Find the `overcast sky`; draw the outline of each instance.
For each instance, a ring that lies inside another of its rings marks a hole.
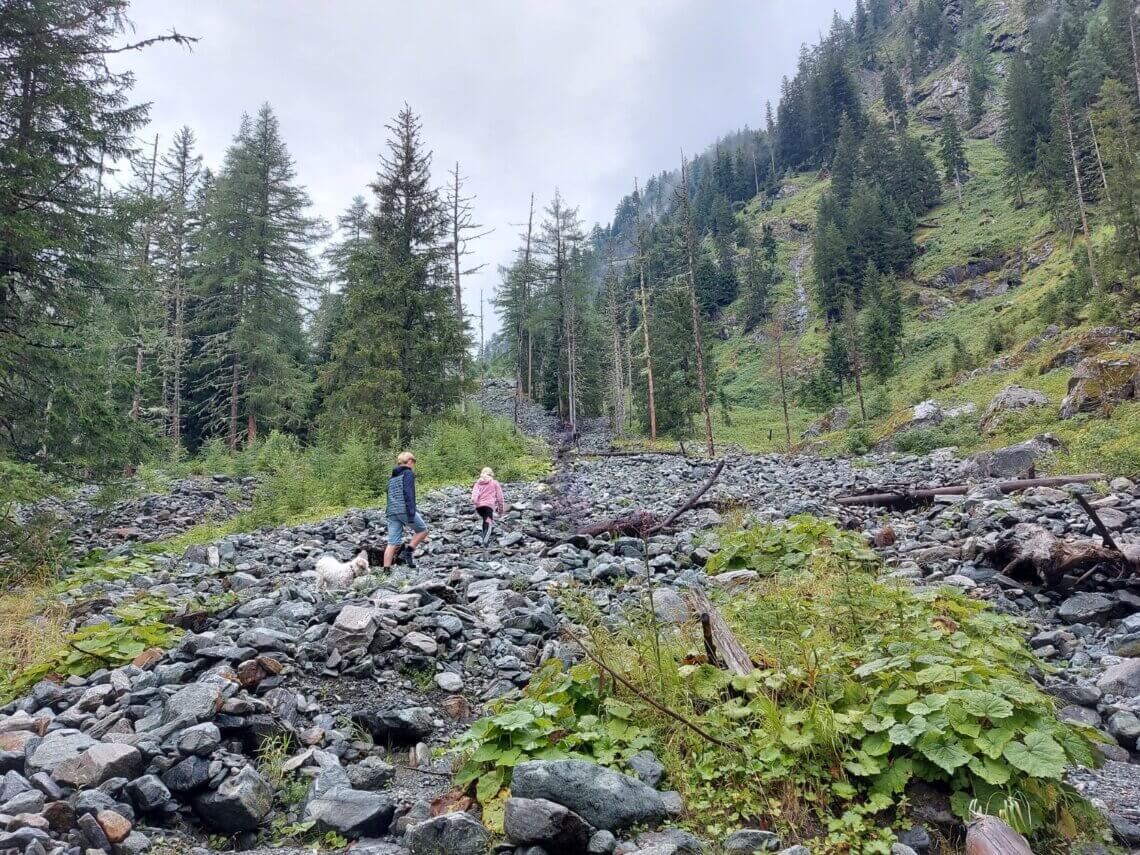
[[[151,103],[152,133],[159,133],[162,148],[182,123],[194,129],[208,164],[217,167],[242,115],[269,101],[318,214],[331,222],[375,176],[387,124],[406,101],[421,115],[438,182],[457,159],[476,199],[476,219],[496,231],[477,245],[474,263],[486,262],[485,273],[467,278],[467,310],[478,316],[480,289],[489,298],[498,278],[497,265],[510,261],[532,190],[543,206],[557,185],[587,225],[608,222],[620,197],[631,189],[633,181],[677,165],[680,150],[699,152],[723,133],[743,126],[762,127],[765,100],[777,101],[781,76],[793,73],[801,43],[814,43],[829,26],[833,9],[849,15],[847,0],[368,0],[134,0],[131,14],[140,37],[174,29],[201,39],[191,52],[166,44],[121,58],[137,75],[136,96]],[[488,308],[488,332],[496,326]]]

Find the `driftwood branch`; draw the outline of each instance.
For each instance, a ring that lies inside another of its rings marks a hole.
[[[855,505],[889,507],[902,509],[915,507],[931,502],[935,497],[942,496],[967,495],[969,491],[979,485],[964,484],[925,489],[886,491],[840,496],[836,500],[839,505]],[[992,485],[1005,495],[1035,487],[1050,487],[1076,483],[1085,483],[1104,480],[1106,476],[1100,472],[1079,475],[1021,479],[1009,481],[997,482]]]
[[[691,495],[687,501],[662,522],[655,515],[645,509],[640,509],[624,516],[601,521],[579,529],[578,534],[593,537],[606,533],[623,534],[634,537],[649,537],[669,527],[681,516],[695,507],[703,496],[712,486],[718,478],[726,463],[722,460],[717,463],[713,470],[699,488]]]
[[[1113,539],[1107,528],[1096,511],[1084,496],[1078,493],[1074,496],[1078,503],[1090,518],[1101,537],[1105,546],[1117,552],[1121,551]]]
[[[1128,545],[1122,550],[1110,548],[1090,539],[1064,541],[1041,526],[1033,523],[1019,523],[1003,536],[987,553],[990,560],[1008,577],[1025,580],[1035,577],[1051,588],[1062,585],[1067,574],[1085,572],[1075,582],[1064,587],[1074,588],[1099,568],[1114,571],[1117,575],[1134,574],[1140,569],[1140,546]]]
[[[662,704],[631,683],[591,651],[583,640],[567,628],[566,634],[578,643],[587,657],[607,673],[617,682],[659,711],[684,725],[712,743],[730,750],[737,750],[735,746],[716,737],[692,721]]]

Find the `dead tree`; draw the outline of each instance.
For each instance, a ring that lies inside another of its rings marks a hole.
[[[715,451],[705,370],[700,317],[695,284],[695,254],[697,249],[695,231],[687,184],[688,176],[687,161],[682,152],[681,180],[679,190],[684,231],[687,262],[687,274],[698,381],[702,411],[705,425],[706,450],[710,457],[715,456]]]
[[[484,227],[472,221],[472,203],[475,197],[464,197],[461,192],[465,178],[460,174],[460,168],[458,160],[451,174],[452,179],[448,186],[446,203],[450,213],[452,245],[453,280],[456,314],[461,329],[466,328],[466,318],[463,304],[461,279],[463,275],[477,273],[484,265],[480,264],[467,269],[461,269],[462,258],[470,254],[468,243],[490,234],[492,230],[479,231]],[[467,354],[465,349],[459,360],[460,384],[465,386]],[[461,406],[466,412],[466,397],[461,400]]]
[[[624,356],[619,306],[619,281],[614,265],[612,246],[608,255],[608,267],[606,281],[606,291],[607,313],[610,326],[610,333],[613,363],[610,373],[612,399],[611,410],[611,421],[616,432],[621,432],[625,417]]]
[[[704,590],[696,587],[689,589],[686,598],[686,602],[691,613],[696,614],[700,620],[706,651],[711,664],[724,668],[739,676],[745,676],[753,671],[755,667],[751,659],[716,608],[712,604]]]
[[[534,194],[531,193],[522,264],[516,302],[516,382],[514,408],[514,423],[518,424],[520,399],[523,393],[522,387],[524,354],[523,350],[524,330],[528,340],[530,339],[529,326],[529,288],[534,207]],[[531,398],[529,360],[528,365],[526,395]]]
[[[1074,176],[1075,185],[1074,190],[1084,237],[1090,276],[1095,292],[1100,293],[1100,288],[1083,192],[1082,176],[1075,142],[1071,110],[1066,89],[1063,82],[1059,78],[1058,83],[1059,100],[1062,106],[1062,115],[1065,126],[1069,152]]]
[[[140,417],[146,335],[144,324],[145,311],[143,303],[149,302],[149,298],[142,295],[150,290],[151,253],[156,215],[154,208],[155,186],[157,162],[157,151],[159,138],[156,133],[154,140],[146,181],[146,214],[137,276],[140,294],[134,307],[136,316],[135,367],[130,420],[137,422]]]
[[[1026,839],[1006,823],[997,817],[986,815],[978,815],[967,825],[966,848],[966,855],[1034,855]]]
[[[636,180],[635,181],[635,190],[636,212],[634,244],[639,272],[639,285],[642,329],[647,380],[648,410],[651,440],[656,440],[657,435],[654,378],[650,338],[650,325],[648,299],[646,281],[644,247],[644,233],[642,227],[640,197]]]
[[[786,450],[790,449],[791,443],[790,423],[787,402],[787,394],[785,370],[782,347],[782,340],[783,326],[780,312],[776,310],[773,314],[772,335],[776,349],[776,361],[779,378],[781,394],[781,400],[786,438]]]
[[[1111,203],[1111,197],[1109,187],[1096,132],[1095,126],[1092,120],[1091,112],[1086,114],[1088,122],[1095,155],[1103,188],[1105,193],[1105,200]]]

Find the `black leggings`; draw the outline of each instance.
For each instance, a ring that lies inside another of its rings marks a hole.
[[[490,527],[493,517],[493,508],[486,506],[476,506],[476,511],[482,521],[482,528],[485,532]]]

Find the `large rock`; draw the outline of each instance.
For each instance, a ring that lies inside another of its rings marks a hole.
[[[79,787],[89,787],[96,786],[112,778],[134,778],[142,771],[143,759],[138,749],[133,746],[117,743],[98,743],[77,756],[64,761],[56,766],[51,775],[57,781]]]
[[[992,433],[998,428],[1005,414],[1035,406],[1040,406],[1049,403],[1046,395],[1039,391],[1022,387],[1018,385],[1010,385],[998,392],[990,401],[983,415],[981,422],[981,427],[984,433]]]
[[[1120,608],[1120,603],[1102,594],[1093,592],[1081,592],[1066,599],[1058,610],[1058,617],[1067,623],[1082,623],[1101,622],[1115,614]]]
[[[351,714],[352,721],[366,730],[377,744],[389,745],[413,745],[420,741],[434,730],[434,710],[422,706],[397,710],[384,711],[368,710],[360,710]]]
[[[824,414],[807,428],[802,434],[803,438],[815,437],[828,432],[840,430],[847,426],[850,421],[850,412],[842,406],[837,406]]]
[[[585,852],[592,832],[590,825],[578,815],[563,805],[544,799],[531,799],[512,797],[505,803],[504,831],[511,842],[522,845],[539,845],[548,850],[569,855],[580,855]]]
[[[302,817],[307,821],[315,821],[320,830],[337,832],[351,839],[378,836],[386,833],[394,814],[395,804],[387,797],[377,793],[342,787],[337,787],[308,801]]]
[[[491,838],[490,832],[477,820],[465,813],[456,812],[443,815],[409,827],[406,833],[405,844],[413,855],[484,855]]]
[[[510,788],[513,796],[526,799],[546,799],[568,807],[596,828],[610,830],[623,829],[636,824],[658,822],[666,818],[668,811],[661,793],[634,778],[583,760],[559,760],[555,761],[529,761],[515,767]]]
[[[252,766],[245,766],[236,774],[230,776],[215,790],[194,798],[193,806],[200,819],[210,829],[225,833],[233,834],[255,829],[272,809],[273,789]]]
[[[1097,687],[1105,693],[1131,698],[1140,695],[1140,658],[1129,658],[1107,668],[1097,682]]]
[[[771,831],[754,829],[741,829],[730,834],[724,841],[723,847],[725,852],[731,855],[738,855],[779,850],[781,845],[780,837]]]
[[[1096,411],[1126,400],[1135,399],[1140,393],[1140,357],[1131,354],[1109,351],[1081,359],[1069,381],[1067,394],[1062,402],[1059,415],[1063,419],[1071,418],[1080,412]]]
[[[1134,331],[1118,327],[1098,327],[1079,333],[1074,337],[1048,361],[1041,368],[1041,374],[1060,368],[1077,365],[1083,358],[1106,350],[1118,348],[1123,344],[1137,340],[1140,336]]]
[[[358,657],[366,652],[374,637],[379,624],[380,613],[378,609],[364,606],[347,605],[340,611],[328,633],[326,641],[329,654],[337,653],[346,658]]]
[[[58,731],[49,734],[36,746],[27,759],[27,770],[29,774],[41,771],[51,772],[58,766],[66,761],[75,759],[85,751],[98,743],[86,734],[74,731]]]
[[[971,474],[982,477],[1009,478],[1017,477],[1035,467],[1037,461],[1056,451],[1062,447],[1062,443],[1050,434],[1042,434],[1029,440],[999,449],[981,452],[969,457]]]

